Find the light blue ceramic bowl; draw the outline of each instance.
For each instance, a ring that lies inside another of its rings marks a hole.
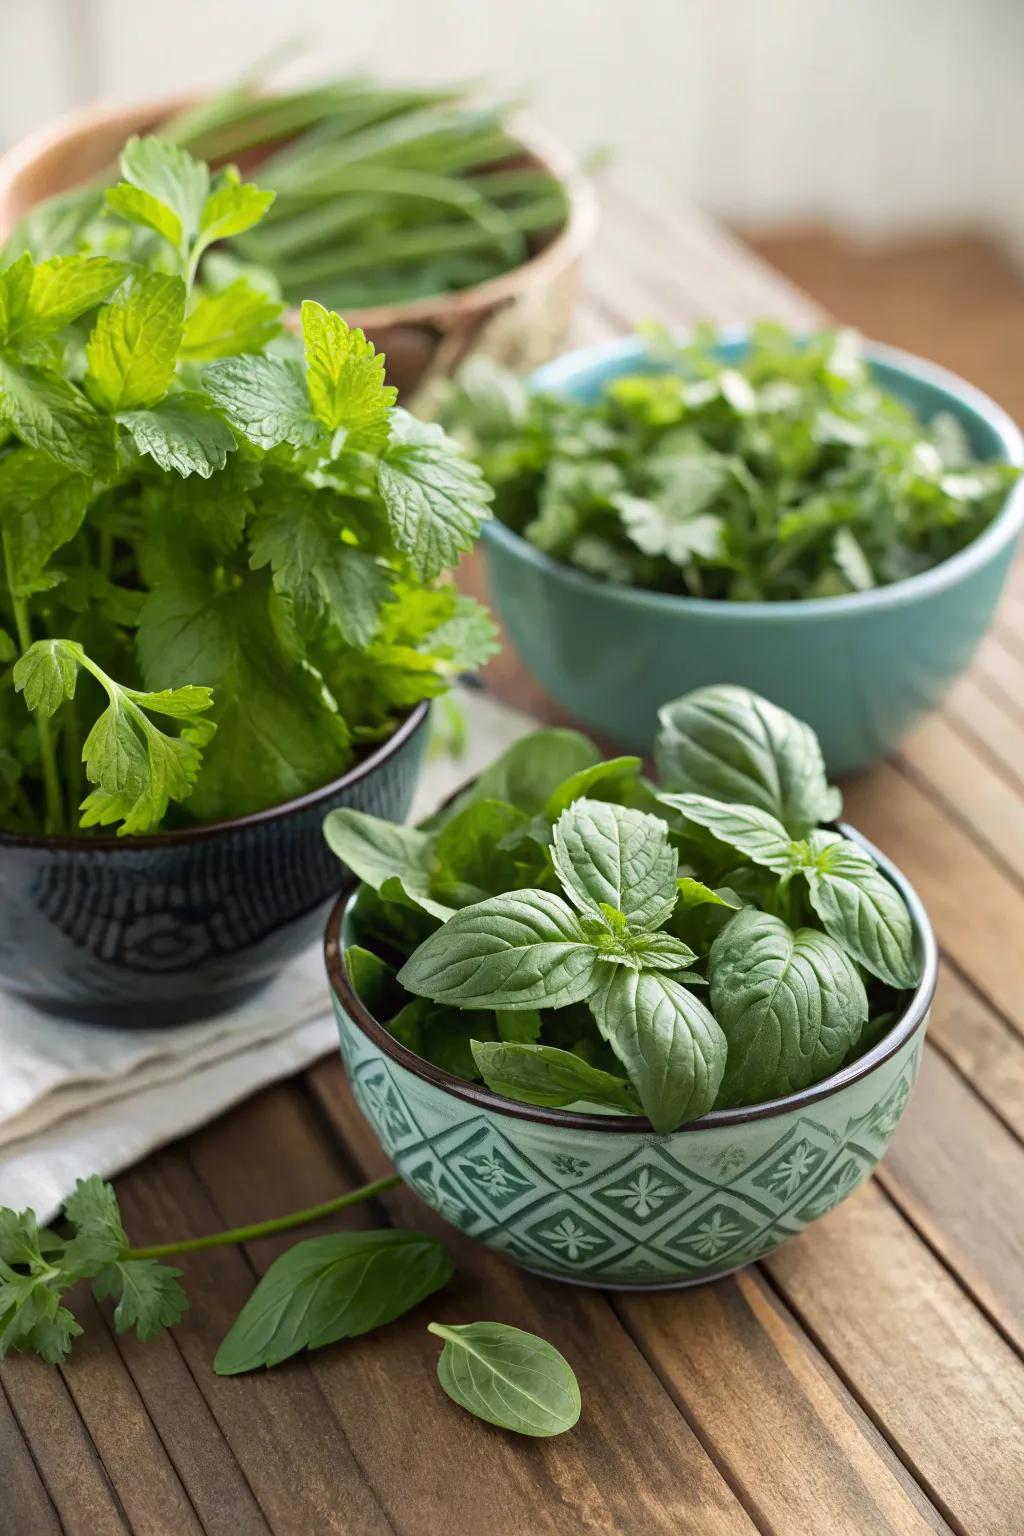
[[[772,1251],[837,1205],[870,1175],[888,1145],[907,1104],[917,1074],[937,972],[937,949],[931,925],[916,893],[890,863],[848,826],[841,828],[869,850],[904,895],[912,915],[922,980],[892,1031],[858,1060],[812,1088],[759,1106],[714,1111],[668,1134],[655,1133],[645,1118],[547,1109],[515,1102],[447,1073],[400,1045],[360,1002],[347,978],[343,948],[358,938],[351,919],[352,891],[334,907],[327,929],[326,958],[344,1063],[357,1101],[406,1182],[449,1222],[522,1266],[553,1277],[601,1287],[657,1289],[700,1283],[741,1267]]]
[[[655,593],[604,583],[552,559],[496,520],[484,526],[484,542],[492,603],[525,663],[552,696],[578,720],[632,749],[649,750],[660,705],[697,687],[715,683],[738,683],[768,697],[814,727],[832,773],[849,771],[888,754],[925,713],[935,708],[972,655],[990,624],[1024,523],[1024,485],[1017,485],[993,523],[971,546],[924,574],[867,592],[807,601],[733,603]],[[877,381],[927,418],[948,411],[963,425],[975,455],[1024,465],[1024,439],[1007,414],[986,396],[943,368],[873,342],[864,348]],[[532,375],[534,387],[590,400],[619,374],[657,369],[638,339],[624,338],[568,353]],[[720,347],[726,360],[740,357],[747,342],[738,334]]]

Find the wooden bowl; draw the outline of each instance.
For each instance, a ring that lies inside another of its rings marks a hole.
[[[581,257],[594,238],[597,216],[593,187],[579,174],[569,153],[530,126],[518,132],[526,161],[549,170],[566,184],[569,204],[567,222],[523,264],[495,278],[460,291],[409,302],[346,311],[346,320],[362,329],[388,357],[388,377],[404,394],[452,371],[471,351],[481,351],[516,370],[528,370],[558,353],[565,341],[576,293]],[[153,131],[163,120],[195,102],[192,98],[172,97],[126,106],[95,104],[66,115],[25,138],[0,157],[0,243],[9,236],[17,220],[37,203],[97,176],[115,162],[124,141],[134,133]],[[292,311],[288,323],[298,323]]]

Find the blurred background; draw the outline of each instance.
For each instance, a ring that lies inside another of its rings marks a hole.
[[[826,306],[875,334],[925,352],[968,374],[1024,415],[1024,389],[1016,362],[1024,330],[1024,216],[1018,160],[1024,132],[1024,7],[1019,0],[642,0],[348,0],[172,0],[0,0],[4,42],[0,95],[0,148],[80,103],[103,97],[125,100],[225,83],[291,36],[306,42],[305,53],[281,72],[287,82],[363,67],[400,82],[478,78],[497,94],[526,99],[536,117],[580,154],[611,149],[610,177],[678,206],[692,201],[728,224]]]

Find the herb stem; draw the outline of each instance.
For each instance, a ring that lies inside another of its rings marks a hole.
[[[171,1256],[253,1241],[314,1223],[358,1203],[371,1199],[401,1183],[400,1174],[394,1173],[322,1204],[278,1218],[180,1242],[143,1248],[129,1248],[122,1257],[126,1260],[159,1259]]]
[[[63,801],[57,766],[53,735],[49,719],[37,711],[36,720],[40,750],[40,759],[44,780],[46,809],[45,830],[51,834],[59,833],[64,827]],[[23,655],[32,645],[31,623],[26,598],[15,595],[12,564],[6,531],[2,537],[5,574],[10,595],[18,643]]]

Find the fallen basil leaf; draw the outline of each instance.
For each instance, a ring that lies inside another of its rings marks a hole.
[[[509,1325],[488,1322],[462,1325],[429,1324],[427,1330],[446,1341],[437,1367],[439,1383],[452,1400],[480,1419],[525,1436],[548,1437],[566,1432],[578,1422],[582,1406],[578,1383],[569,1364],[554,1347],[536,1336]]]

